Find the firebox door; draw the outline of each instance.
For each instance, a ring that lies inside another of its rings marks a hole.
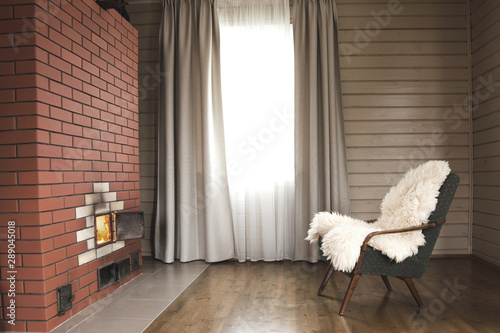
[[[103,214],[95,217],[95,233],[96,247],[100,247],[118,241],[144,238],[144,216],[143,212],[114,212],[116,213]]]

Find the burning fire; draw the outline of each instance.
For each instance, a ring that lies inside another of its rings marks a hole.
[[[108,214],[109,215],[104,215],[96,217],[96,230],[97,234],[96,237],[97,245],[100,245],[111,241],[111,230],[110,215]]]

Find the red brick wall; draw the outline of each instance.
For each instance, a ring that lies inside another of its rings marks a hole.
[[[48,331],[121,285],[117,284],[98,292],[96,268],[108,262],[128,257],[132,251],[140,249],[140,240],[126,241],[126,247],[107,256],[79,266],[77,256],[87,250],[85,242],[76,243],[76,231],[85,228],[85,219],[76,219],[75,208],[84,205],[84,195],[92,192],[93,182],[110,182],[110,191],[117,191],[117,200],[124,201],[125,210],[139,210],[138,105],[138,46],[137,31],[114,10],[104,11],[92,0],[0,0],[0,239],[0,287],[2,307],[0,318],[0,331]],[[75,297],[72,310],[61,316],[57,316],[56,288],[71,282]],[[8,241],[9,231],[15,234],[15,297],[9,296]],[[8,325],[9,301],[15,298],[15,326]],[[15,221],[15,229],[8,230],[8,221]],[[122,283],[138,275],[139,270]]]

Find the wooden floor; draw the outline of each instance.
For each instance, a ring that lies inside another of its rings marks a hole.
[[[431,259],[424,278],[414,280],[426,307],[417,313],[417,305],[402,280],[389,278],[393,288],[392,292],[387,291],[380,277],[366,275],[362,276],[344,317],[337,315],[348,283],[348,278],[336,271],[325,290],[325,296],[319,297],[316,293],[327,267],[325,263],[311,264],[300,262],[275,262],[239,263],[234,261],[213,264],[152,323],[145,332],[331,332],[500,332],[500,272],[472,258],[449,258],[445,259]]]

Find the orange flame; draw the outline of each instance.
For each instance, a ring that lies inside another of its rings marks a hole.
[[[96,219],[96,225],[97,235],[96,237],[97,245],[100,245],[111,241],[111,232],[110,215],[104,215],[102,216],[98,216]]]

